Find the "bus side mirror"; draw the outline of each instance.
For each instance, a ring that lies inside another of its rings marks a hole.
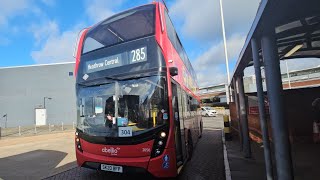
[[[170,74],[171,76],[175,76],[178,75],[178,68],[176,67],[171,67],[169,68]]]

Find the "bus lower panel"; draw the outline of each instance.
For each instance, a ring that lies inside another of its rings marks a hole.
[[[142,168],[147,169],[150,158],[149,156],[145,157],[127,158],[108,157],[94,154],[89,153],[85,152],[86,151],[80,152],[77,148],[76,150],[76,154],[78,166],[82,167],[87,162],[96,162],[102,164],[118,165],[127,166],[138,167]]]
[[[148,169],[149,173],[156,177],[162,178],[169,177],[176,177],[177,175],[177,171],[175,153],[175,149],[173,148],[167,148],[169,149],[165,149],[163,153],[159,156],[155,158],[150,159],[149,166],[148,164]],[[168,159],[164,158],[165,156],[169,157]],[[167,163],[168,166],[166,167],[165,163]]]
[[[173,177],[177,176],[177,171],[175,153],[175,148],[170,148],[165,150],[160,156],[150,159],[150,157],[128,158],[107,157],[88,153],[84,152],[80,152],[77,148],[76,150],[77,162],[80,167],[85,167],[93,169],[100,169],[101,164],[118,165],[123,166],[123,173],[146,173],[159,178],[169,177]],[[169,158],[164,158],[166,156]],[[168,165],[166,166],[166,162]]]

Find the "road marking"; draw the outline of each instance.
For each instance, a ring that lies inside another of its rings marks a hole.
[[[228,160],[227,151],[226,147],[225,142],[224,132],[222,130],[221,133],[222,131],[222,136],[223,148],[224,160],[225,174],[226,180],[232,180],[231,175],[230,168]]]

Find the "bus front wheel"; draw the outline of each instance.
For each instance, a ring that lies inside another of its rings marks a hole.
[[[200,133],[199,138],[203,137],[202,136],[203,130],[203,124],[204,123],[200,122]]]
[[[193,142],[191,134],[191,132],[189,132],[188,135],[188,143],[187,148],[188,156],[188,160],[191,160],[193,153]]]

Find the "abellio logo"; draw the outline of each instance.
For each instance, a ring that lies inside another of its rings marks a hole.
[[[120,149],[119,147],[115,148],[113,147],[109,147],[111,148],[104,147],[103,149],[102,147],[102,152],[105,153],[112,155],[117,155],[117,154]]]

